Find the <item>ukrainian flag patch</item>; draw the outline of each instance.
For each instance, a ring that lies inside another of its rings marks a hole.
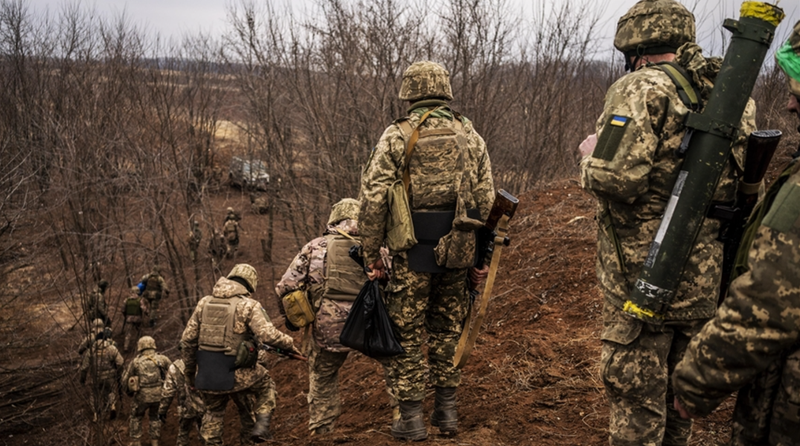
[[[618,116],[614,115],[611,120],[609,124],[615,126],[620,127],[624,127],[628,119],[628,118],[622,116]]]

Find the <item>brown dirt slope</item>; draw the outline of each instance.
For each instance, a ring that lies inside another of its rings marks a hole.
[[[600,317],[602,301],[596,286],[594,205],[592,199],[581,191],[574,179],[523,195],[520,208],[510,227],[511,246],[504,248],[501,267],[481,335],[464,372],[458,395],[461,432],[456,438],[441,437],[433,428],[427,443],[465,445],[605,445],[608,411],[598,374]],[[88,407],[85,388],[78,387],[72,369],[78,358],[70,349],[78,342],[79,333],[62,331],[63,336],[39,347],[40,358],[32,363],[21,352],[9,358],[0,370],[0,444],[90,444],[97,434],[86,416]],[[303,363],[274,357],[271,372],[280,396],[272,427],[276,445],[401,445],[389,436],[390,411],[379,364],[373,360],[353,353],[340,372],[343,412],[333,433],[310,438],[307,428],[307,372]],[[706,445],[726,436],[730,400],[722,412],[697,424],[692,444]],[[152,332],[167,355],[177,358],[176,344],[182,328],[178,317],[169,317]],[[119,420],[105,423],[106,444],[127,444],[127,413],[130,405],[126,400]],[[49,370],[60,370],[60,384],[26,387],[25,383],[44,381],[34,373],[47,363]],[[238,422],[232,403],[226,417],[226,444],[238,444]],[[258,258],[260,253],[244,234],[240,261],[251,261],[259,268],[267,268]],[[283,330],[269,286],[263,286],[257,296]],[[174,406],[162,438],[162,444],[172,444],[175,437]],[[298,248],[287,243],[282,261],[287,265]],[[259,215],[246,214],[248,228],[257,228]],[[425,401],[426,416],[432,409],[432,389]],[[230,197],[219,201],[220,209],[232,202]],[[3,332],[3,339],[18,336]]]

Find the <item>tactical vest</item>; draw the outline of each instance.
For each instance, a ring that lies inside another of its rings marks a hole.
[[[142,311],[141,307],[140,298],[136,297],[131,297],[126,300],[124,314],[127,316],[142,316]]]
[[[139,384],[140,388],[162,387],[161,386],[165,377],[163,367],[154,356],[143,355],[139,357],[137,366],[138,370]]]
[[[155,276],[152,274],[148,276],[146,283],[146,291],[151,292],[158,292],[162,291],[161,284],[159,280],[159,276]]]
[[[331,234],[325,236],[327,244],[325,279],[321,297],[343,301],[354,301],[367,279],[362,267],[353,260],[349,255],[350,248],[355,245],[360,245],[360,241],[354,238],[345,236],[341,234]]]
[[[249,337],[246,333],[238,334],[234,333],[235,313],[237,305],[243,300],[240,296],[227,299],[212,298],[204,305],[202,318],[200,322],[199,349],[210,352],[220,352],[230,356],[236,356],[239,345]]]

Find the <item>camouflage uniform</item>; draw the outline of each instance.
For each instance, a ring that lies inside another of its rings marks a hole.
[[[706,416],[734,391],[740,390],[734,415],[732,445],[800,445],[800,315],[800,164],[796,158],[772,186],[754,212],[749,225],[757,230],[750,246],[741,247],[748,250],[747,271],[732,282],[728,296],[715,316],[692,341],[673,375],[673,382],[677,398],[692,415]],[[794,43],[796,67],[800,68],[800,22],[798,22],[788,43],[790,49]],[[794,78],[789,74],[791,93],[800,98],[800,69]],[[750,397],[756,397],[755,407],[743,407],[752,404]]]
[[[142,435],[142,421],[147,411],[149,418],[149,435],[151,442],[155,446],[160,438],[161,421],[158,416],[159,404],[161,400],[161,391],[166,374],[172,362],[167,357],[157,353],[155,349],[155,344],[149,336],[140,338],[138,349],[140,353],[128,366],[123,376],[123,382],[126,387],[127,392],[132,398],[130,417],[129,433],[133,445],[139,445]],[[136,377],[139,382],[139,391],[133,391],[128,387],[130,379]],[[145,342],[146,338],[153,342],[149,346]]]
[[[268,214],[270,206],[268,200],[265,196],[257,196],[251,193],[250,197],[251,205],[251,209],[254,214]]]
[[[238,234],[239,227],[238,218],[231,208],[229,208],[223,228],[223,232],[227,245],[226,258],[233,258],[238,248],[239,240],[239,232]]]
[[[169,368],[161,392],[161,399],[158,412],[161,419],[165,419],[167,412],[174,398],[177,397],[178,432],[175,446],[188,446],[190,433],[194,425],[199,431],[203,416],[206,410],[202,399],[198,391],[187,386],[184,374],[185,367],[182,359],[177,359]]]
[[[493,203],[494,195],[490,161],[484,140],[474,129],[471,121],[450,109],[446,102],[438,98],[452,99],[448,73],[440,66],[431,62],[417,62],[405,71],[399,98],[411,102],[408,116],[395,122],[386,129],[372,152],[363,174],[361,186],[361,206],[358,229],[362,239],[365,262],[370,265],[377,261],[385,239],[388,214],[387,192],[394,182],[402,178],[405,164],[406,137],[401,123],[406,120],[412,129],[417,127],[423,114],[438,107],[421,125],[422,133],[456,133],[459,143],[445,151],[416,149],[409,160],[410,182],[408,193],[411,211],[452,211],[462,205],[467,209],[478,209],[482,220],[486,219]],[[424,399],[426,380],[438,387],[455,389],[460,383],[460,372],[453,364],[454,354],[468,309],[467,268],[449,269],[442,273],[415,272],[409,268],[406,251],[393,253],[392,276],[386,290],[385,303],[404,353],[387,359],[384,364],[396,398],[401,402],[401,413],[407,407],[417,407],[405,402],[420,402]],[[461,173],[453,163],[457,155],[463,169],[463,182],[457,185],[456,176]],[[422,352],[423,334],[428,331],[428,362]],[[409,90],[421,93],[409,95]]]
[[[96,331],[97,338],[88,349],[87,353],[83,356],[80,368],[80,383],[85,383],[88,374],[92,380],[92,391],[90,399],[96,421],[98,415],[110,411],[112,418],[116,416],[116,404],[119,379],[124,360],[112,340],[104,338],[104,333],[102,328]]]
[[[663,326],[657,327],[628,316],[621,310],[641,270],[650,245],[658,229],[682,161],[675,153],[685,135],[684,118],[690,111],[681,99],[671,78],[659,68],[647,64],[616,81],[606,94],[604,110],[597,122],[598,145],[593,154],[581,162],[582,187],[597,198],[598,241],[597,272],[599,284],[604,296],[601,373],[611,407],[609,440],[611,445],[686,445],[691,432],[691,421],[681,419],[672,406],[672,390],[668,377],[682,356],[688,342],[714,314],[721,273],[722,243],[717,240],[721,223],[715,219],[705,218],[683,273],[681,285],[667,310]],[[676,49],[674,62],[685,71],[705,103],[708,98],[722,60],[704,58],[694,41],[694,17],[675,1],[657,2],[639,2],[634,8],[656,4],[668,8],[679,7],[690,19],[683,23],[691,28],[691,39]],[[713,199],[720,202],[732,202],[736,188],[736,178],[741,168],[746,136],[754,129],[754,104],[750,100],[740,126],[740,137],[733,143],[733,154],[723,171]],[[644,20],[661,20],[669,25],[671,21],[658,14],[649,14]]]
[[[158,308],[161,299],[169,294],[169,290],[167,287],[165,280],[160,274],[160,269],[154,267],[152,272],[143,276],[140,282],[146,286],[141,295],[146,298],[149,304],[149,313],[150,327],[154,326],[158,316]]]
[[[197,261],[197,250],[199,246],[202,239],[202,233],[197,222],[193,221],[191,229],[188,235],[188,243],[190,251],[190,257],[192,261]]]
[[[235,309],[233,330],[234,334],[250,335],[259,343],[263,343],[290,350],[294,349],[292,338],[280,332],[274,327],[260,304],[250,297],[250,291],[241,283],[221,277],[215,285],[211,296],[204,297],[197,305],[182,335],[181,344],[187,382],[193,387],[198,365],[196,357],[200,342],[201,323],[205,308],[212,299],[241,299]],[[252,367],[236,369],[233,389],[221,391],[203,390],[201,394],[207,410],[201,429],[201,436],[207,445],[222,445],[223,423],[225,407],[229,398],[233,399],[238,408],[243,430],[248,419],[252,422],[251,412],[258,417],[269,419],[275,407],[275,387],[266,369],[260,363]],[[255,398],[254,408],[249,408],[249,398]]]
[[[138,294],[138,287],[133,287],[128,299],[134,299],[138,301],[141,314],[125,314],[126,306],[123,307],[123,314],[125,319],[124,328],[124,337],[123,350],[128,352],[133,342],[138,339],[141,333],[141,327],[144,319],[148,317],[150,308],[148,300]]]
[[[95,319],[102,319],[104,323],[108,324],[110,321],[108,315],[108,308],[104,297],[104,293],[108,284],[105,280],[101,280],[90,294],[86,303],[86,307],[84,313],[87,323],[91,323]]]
[[[110,342],[116,347],[116,345],[112,339],[112,332],[110,328],[105,326],[103,320],[98,318],[93,321],[90,329],[90,333],[86,335],[86,336],[79,345],[78,350],[79,355],[83,355],[84,352],[88,350],[91,345],[97,340],[97,334],[103,332],[104,334],[104,338]]]
[[[310,300],[317,311],[312,330],[314,340],[311,344],[311,350],[308,361],[309,377],[309,430],[320,433],[331,429],[341,413],[341,404],[338,377],[339,370],[352,350],[339,344],[339,336],[349,313],[356,295],[350,300],[335,299],[324,297],[324,286],[327,268],[328,237],[322,235],[306,244],[294,259],[275,288],[281,314],[284,314],[282,296],[299,289],[308,290]],[[348,218],[337,222],[332,215],[333,222],[328,225],[325,234],[329,236],[336,236],[340,230],[354,237],[358,237],[356,220]],[[354,208],[347,214],[358,215],[358,201],[350,199],[346,204],[352,204]],[[367,280],[366,274],[362,274],[361,283]]]

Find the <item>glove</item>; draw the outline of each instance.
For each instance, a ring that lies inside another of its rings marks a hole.
[[[288,319],[285,319],[285,327],[290,331],[291,331],[295,332],[300,330],[300,328],[291,323]]]

